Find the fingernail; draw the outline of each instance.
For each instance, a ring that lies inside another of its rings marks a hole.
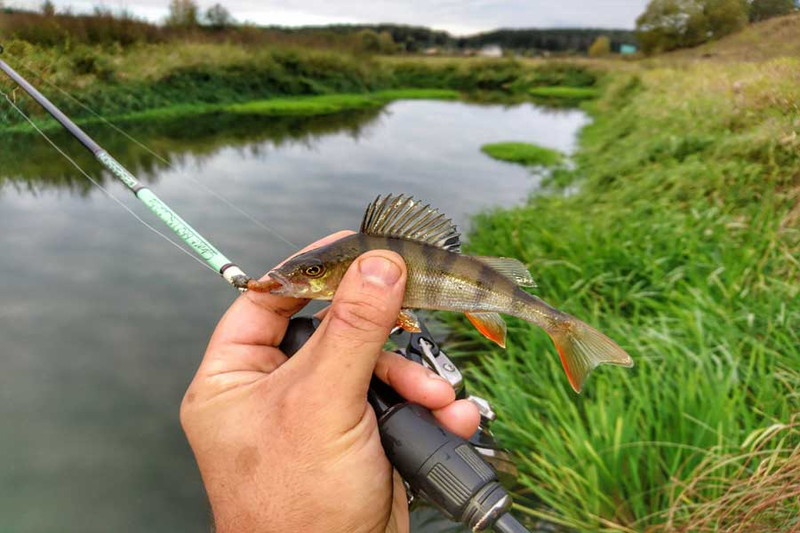
[[[443,381],[441,382],[449,383],[444,377],[432,371],[427,372],[427,377],[432,380]]]
[[[361,260],[359,264],[359,271],[365,279],[379,285],[390,286],[394,285],[400,278],[401,274],[401,269],[393,262],[383,257],[377,256],[372,256]]]

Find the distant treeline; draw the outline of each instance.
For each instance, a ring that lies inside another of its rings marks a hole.
[[[375,24],[369,25],[347,24],[324,26],[308,26],[295,28],[277,27],[270,27],[267,31],[277,31],[289,34],[304,35],[315,35],[334,34],[342,36],[352,35],[367,32],[373,32],[379,35],[391,35],[393,42],[397,45],[399,50],[411,52],[417,52],[436,47],[456,47],[456,38],[444,31],[434,30],[426,27],[392,24]]]
[[[91,14],[74,14],[68,11],[59,13],[47,2],[41,13],[8,9],[0,10],[0,38],[16,38],[40,45],[109,44],[159,43],[174,40],[230,41],[241,43],[283,45],[343,50],[370,53],[419,53],[434,49],[444,52],[463,53],[494,45],[520,53],[584,53],[600,35],[610,38],[612,51],[618,51],[620,44],[635,43],[633,32],[625,30],[577,29],[504,29],[458,38],[447,32],[424,27],[392,24],[312,26],[296,28],[278,27],[260,27],[249,24],[237,24],[224,7],[218,4],[202,16],[190,0],[173,0],[170,6],[170,15],[163,25],[143,21],[128,13],[114,13],[108,9],[98,8]]]
[[[459,48],[472,48],[495,44],[507,49],[519,51],[527,50],[557,52],[576,52],[585,53],[598,37],[605,36],[610,40],[612,51],[617,52],[622,44],[636,44],[636,39],[632,31],[618,29],[564,28],[562,29],[501,29],[459,39],[457,40]]]
[[[492,45],[497,45],[504,49],[513,50],[517,52],[570,52],[585,53],[598,37],[605,36],[610,39],[612,51],[619,51],[620,44],[636,44],[636,39],[633,31],[617,29],[597,29],[575,28],[551,29],[503,29],[462,37],[456,37],[445,31],[435,30],[425,27],[393,24],[353,25],[312,26],[297,28],[270,28],[271,31],[279,31],[295,34],[310,35],[331,32],[343,35],[350,35],[368,31],[384,35],[389,34],[400,50],[415,53],[435,48],[458,51],[481,48]]]

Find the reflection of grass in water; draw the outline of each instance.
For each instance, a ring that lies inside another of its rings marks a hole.
[[[375,118],[386,103],[398,99],[427,99],[450,100],[460,97],[458,91],[433,89],[383,90],[377,93],[332,95],[273,99],[233,105],[184,105],[127,114],[109,118],[113,123],[123,126],[134,137],[156,152],[172,159],[182,154],[197,156],[213,152],[222,146],[250,144],[266,141],[279,145],[287,141],[312,139],[316,136],[346,130],[357,137],[364,125]],[[85,193],[91,189],[90,184],[83,178],[26,124],[10,128],[3,133],[4,150],[0,154],[0,187],[5,181],[29,186],[67,188]],[[136,174],[146,178],[155,176],[164,164],[143,149],[105,125],[99,118],[89,118],[78,122],[121,162]],[[103,180],[104,174],[92,156],[86,152],[52,120],[41,125],[58,144],[73,147],[70,151],[78,163],[96,179]],[[28,154],[24,159],[16,156],[21,153]],[[263,121],[264,116],[271,117],[270,121]]]
[[[527,143],[519,142],[498,142],[481,146],[481,151],[493,158],[498,160],[520,164],[528,166],[539,166],[548,167],[556,165],[563,160],[563,156],[559,151]]]
[[[324,135],[344,131],[355,137],[360,136],[364,128],[379,116],[380,110],[376,108],[314,117],[274,117],[267,122],[257,115],[239,115],[224,113],[148,121],[115,120],[116,124],[123,126],[126,132],[172,163],[180,162],[181,158],[188,155],[198,158],[212,154],[222,147],[255,145],[266,142],[279,146],[288,142],[307,142]],[[34,132],[3,134],[4,149],[0,153],[0,188],[7,185],[36,190],[48,188],[62,188],[86,194],[91,189],[91,184]],[[95,122],[84,126],[88,133],[96,138],[120,162],[145,181],[152,182],[166,166],[163,162],[108,126]],[[47,133],[60,146],[67,148],[67,152],[94,178],[104,183],[110,178],[96,161],[67,132],[55,130]]]

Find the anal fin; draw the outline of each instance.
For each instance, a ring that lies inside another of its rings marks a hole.
[[[506,335],[507,327],[505,322],[498,313],[490,312],[481,312],[477,313],[465,313],[465,315],[481,334],[493,341],[503,348],[506,346]]]

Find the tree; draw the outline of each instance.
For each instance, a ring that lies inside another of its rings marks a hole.
[[[591,57],[603,57],[609,55],[611,51],[611,44],[609,38],[603,35],[598,36],[588,50],[588,55]]]
[[[722,37],[741,29],[747,22],[748,6],[745,0],[651,0],[645,11],[637,20],[637,36],[645,53],[657,52],[698,45],[708,40]]]
[[[636,35],[645,53],[668,51],[673,49],[697,45],[706,40],[708,36],[708,23],[703,10],[702,0],[651,0],[644,13],[637,18],[636,25]]]
[[[748,23],[748,7],[745,0],[705,0],[704,10],[708,23],[711,38],[717,39],[735,32],[743,28]]]
[[[371,29],[363,29],[355,34],[356,43],[359,50],[368,53],[379,53],[381,47],[379,34]]]
[[[191,27],[199,25],[199,9],[197,4],[192,0],[171,0],[169,7],[169,13],[166,20],[167,26],[180,27]]]
[[[399,47],[394,40],[392,34],[387,31],[382,31],[378,36],[378,46],[380,53],[385,54],[393,54],[398,51]]]
[[[51,0],[45,0],[41,7],[42,14],[48,17],[54,16],[56,12],[55,6]]]
[[[230,12],[225,7],[218,3],[208,9],[205,14],[205,19],[208,25],[215,29],[221,30],[233,26],[235,21]]]
[[[749,13],[749,20],[755,22],[765,20],[771,18],[788,14],[794,11],[796,7],[794,0],[750,0]]]

